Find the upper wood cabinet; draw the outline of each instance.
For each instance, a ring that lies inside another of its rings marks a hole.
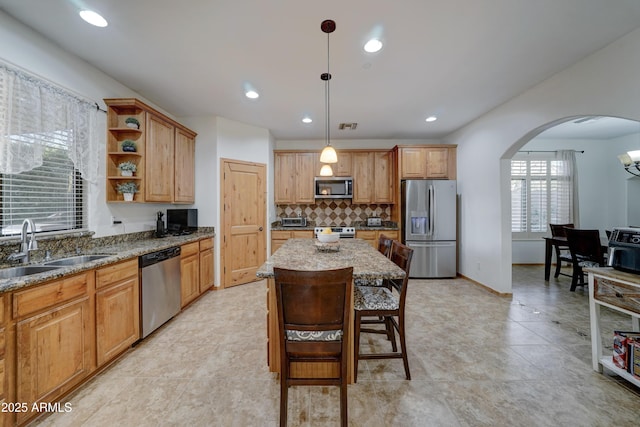
[[[354,186],[353,203],[393,203],[394,152],[390,151],[367,151],[365,152],[352,152],[352,163],[354,182]]]
[[[338,162],[330,165],[332,166],[333,176],[342,177],[353,177],[352,164],[352,152],[340,150],[341,151],[337,151]],[[320,156],[319,153],[316,157],[317,161],[315,167],[314,175],[318,176],[321,169],[324,164],[319,161]]]
[[[170,123],[155,115],[147,112],[147,136],[146,147],[145,190],[145,202],[171,202],[173,198],[174,182],[174,158],[175,136],[175,129]]]
[[[194,177],[195,165],[195,135],[181,128],[176,128],[175,133],[175,160],[174,203],[184,203],[193,204],[195,201],[195,181]]]
[[[108,202],[124,202],[123,196],[117,192],[117,184],[132,181],[138,184],[139,190],[134,197],[134,202],[183,203],[195,203],[195,141],[196,133],[135,98],[104,99],[107,106],[107,173],[106,198]],[[121,177],[118,165],[124,161],[131,161],[137,165],[137,170],[132,177]],[[136,153],[122,150],[122,143],[125,139],[136,142]],[[129,127],[125,121],[130,118],[136,118],[140,127]]]
[[[296,203],[314,203],[315,199],[315,188],[314,177],[316,176],[315,167],[317,162],[318,154],[316,153],[296,153],[296,177],[295,181],[296,187]]]
[[[314,152],[274,152],[275,192],[275,204],[311,203],[315,202],[314,179],[316,172],[318,154]]]
[[[399,179],[456,179],[456,145],[427,145],[425,146],[398,146],[398,153],[399,175]]]

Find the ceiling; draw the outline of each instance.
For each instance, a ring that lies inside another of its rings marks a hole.
[[[331,103],[331,139],[422,139],[441,138],[515,96],[640,26],[640,0],[407,0],[326,0],[322,2],[299,0],[190,0],[186,3],[173,0],[0,0],[0,9],[91,64],[176,117],[215,115],[269,129],[277,140],[325,139],[324,85],[319,75],[327,70],[327,37],[319,28],[323,19],[335,19],[338,28],[330,35]],[[101,13],[110,23],[105,29],[89,26],[76,15],[80,3]],[[377,33],[385,45],[377,54],[367,54],[362,48],[366,40]],[[244,86],[249,83],[260,93],[260,98],[251,101],[244,96]],[[340,122],[357,122],[356,130],[337,130]],[[309,114],[314,122],[305,126],[300,119]],[[438,121],[425,123],[426,116],[438,115]]]

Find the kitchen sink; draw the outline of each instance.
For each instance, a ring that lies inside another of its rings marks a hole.
[[[0,269],[0,279],[4,279],[20,277],[44,272],[52,270],[59,268],[60,267],[55,266],[33,265],[28,266],[20,266],[3,269]]]
[[[112,255],[80,255],[78,256],[74,256],[53,261],[46,262],[45,265],[48,266],[55,266],[59,267],[64,266],[71,266],[75,265],[89,262],[105,258]]]

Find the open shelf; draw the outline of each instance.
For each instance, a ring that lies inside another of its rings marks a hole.
[[[614,364],[612,356],[605,356],[600,359],[600,363],[603,367],[617,375],[634,384],[635,386],[640,387],[640,379],[631,374],[625,370],[618,367]]]

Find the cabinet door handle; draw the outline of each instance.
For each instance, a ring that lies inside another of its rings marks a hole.
[[[263,231],[263,227],[259,227],[259,231]]]

